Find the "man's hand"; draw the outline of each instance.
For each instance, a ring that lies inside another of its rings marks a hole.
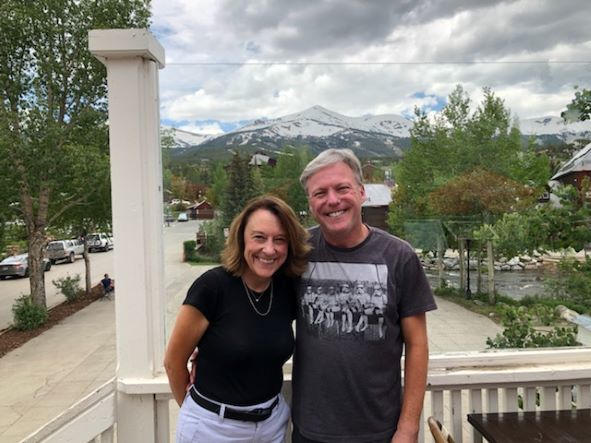
[[[391,441],[391,443],[417,443],[418,441],[418,432],[409,432],[402,429],[398,429],[394,435]]]

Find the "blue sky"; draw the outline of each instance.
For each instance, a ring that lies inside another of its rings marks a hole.
[[[450,0],[409,2],[338,0],[153,0],[152,31],[166,50],[167,66],[161,72],[161,113],[164,123],[187,130],[210,133],[224,132],[257,118],[274,118],[318,105],[349,116],[372,114],[395,114],[411,117],[415,105],[433,114],[443,108],[447,95],[460,83],[478,105],[483,87],[488,86],[503,99],[514,115],[522,119],[559,114],[574,95],[573,86],[591,87],[591,33],[587,18],[591,15],[591,3],[586,0],[570,0],[564,3],[547,0],[481,1]]]

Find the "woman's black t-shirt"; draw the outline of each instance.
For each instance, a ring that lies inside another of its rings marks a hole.
[[[240,278],[234,277],[220,266],[203,273],[192,285],[183,304],[194,306],[208,319],[209,325],[198,346],[195,387],[202,395],[219,402],[239,406],[246,406],[264,402],[280,392],[283,380],[282,366],[291,356],[294,346],[294,335],[292,325],[295,315],[296,281],[278,272],[273,276],[273,295],[270,311],[265,317],[257,314],[249,300]],[[270,294],[269,290],[258,302],[252,301],[260,313],[265,313],[269,305]]]

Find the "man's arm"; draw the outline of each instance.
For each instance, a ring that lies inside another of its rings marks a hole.
[[[425,313],[418,315],[402,318],[401,325],[405,346],[404,393],[401,413],[392,443],[417,443],[420,421],[426,387],[429,353]]]

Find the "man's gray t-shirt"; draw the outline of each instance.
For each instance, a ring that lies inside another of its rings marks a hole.
[[[335,248],[326,243],[317,227],[311,230],[312,251],[308,268],[302,277],[298,300],[296,347],[294,358],[292,418],[300,433],[308,439],[330,442],[369,442],[391,437],[396,428],[401,406],[401,372],[400,361],[404,345],[400,325],[400,318],[423,313],[437,308],[432,293],[420,262],[413,249],[405,242],[379,229],[371,228],[368,237],[359,245],[350,249]]]

